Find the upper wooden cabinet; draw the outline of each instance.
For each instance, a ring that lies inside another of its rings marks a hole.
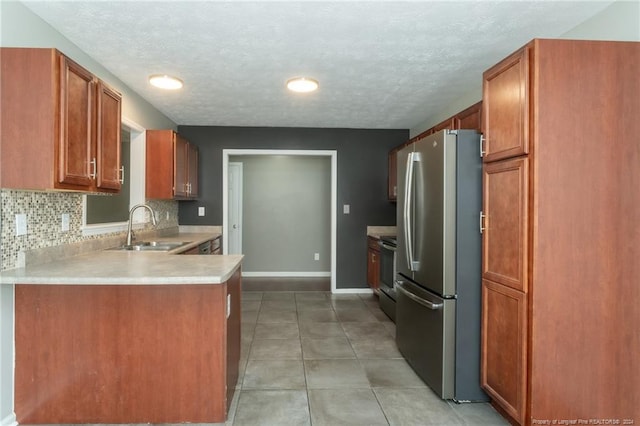
[[[0,187],[5,188],[40,190],[62,190],[96,192],[116,192],[120,190],[122,173],[120,153],[121,95],[109,87],[85,69],[55,49],[11,48],[0,48],[1,74],[1,112],[0,147],[2,151],[0,179]]]
[[[481,101],[464,110],[457,114],[456,113],[454,128],[457,129],[465,129],[481,131],[481,119],[482,103]]]
[[[172,130],[147,130],[146,135],[146,197],[153,199],[193,199],[197,197],[198,185],[198,152],[197,147],[191,144],[181,136]]]
[[[530,82],[529,59],[530,49],[527,45],[487,71],[483,75],[483,107],[484,161],[487,162],[529,153],[529,88]]]

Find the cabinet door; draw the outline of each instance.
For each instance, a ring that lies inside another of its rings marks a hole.
[[[433,127],[433,131],[430,133],[435,133],[442,130],[447,129],[454,129],[455,127],[455,118],[451,117]]]
[[[397,153],[400,148],[395,148],[388,154],[388,201],[396,201],[397,197]]]
[[[379,287],[379,252],[375,250],[369,249],[368,251],[367,274],[367,280],[368,284],[373,290],[377,290]]]
[[[483,206],[484,220],[482,273],[485,278],[520,291],[527,292],[528,226],[528,160],[525,156],[519,158],[492,163],[485,163],[483,170]]]
[[[198,148],[194,145],[188,142],[188,168],[188,196],[191,198],[197,198],[198,194]]]
[[[91,186],[97,170],[96,158],[93,153],[94,127],[94,82],[93,75],[66,57],[59,55],[60,77],[60,111],[58,159],[58,183],[78,186],[87,188]]]
[[[124,176],[124,170],[121,170],[121,98],[119,94],[101,82],[98,82],[97,98],[97,138],[96,142],[97,156],[97,187],[101,189],[116,190],[120,190]]]
[[[523,424],[526,400],[526,370],[527,342],[526,338],[527,322],[527,295],[523,293],[483,279],[482,288],[482,325],[481,358],[481,384],[485,391],[512,417]]]
[[[481,114],[482,102],[479,102],[456,115],[455,129],[465,129],[476,130],[480,133],[481,123]]]
[[[177,134],[175,134],[174,145],[175,152],[174,153],[174,197],[187,197],[188,193],[188,178],[187,174],[188,158],[188,143],[184,138]]]
[[[525,47],[485,72],[483,76],[483,131],[485,138],[485,152],[484,161],[488,162],[529,153],[529,48]]]

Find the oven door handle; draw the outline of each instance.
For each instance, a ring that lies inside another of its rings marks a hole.
[[[409,291],[404,287],[404,281],[398,280],[395,283],[396,289],[409,298],[413,301],[427,308],[432,310],[436,310],[440,309],[445,305],[442,303],[434,303],[430,301],[421,298]]]
[[[395,252],[396,251],[396,247],[388,245],[382,242],[379,242],[379,244],[381,247]]]

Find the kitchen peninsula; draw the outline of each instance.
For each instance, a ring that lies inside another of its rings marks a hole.
[[[19,424],[58,423],[216,423],[225,421],[237,381],[240,350],[240,276],[242,256],[184,255],[171,253],[102,250],[48,263],[5,271],[0,274],[0,284],[15,284],[15,412]]]

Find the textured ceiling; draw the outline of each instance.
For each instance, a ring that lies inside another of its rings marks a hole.
[[[612,2],[584,1],[506,1],[322,2],[106,1],[24,1],[28,7],[179,125],[191,125],[381,128],[412,128],[465,94],[478,89],[484,70],[531,39],[557,37],[600,11]],[[156,73],[172,74],[184,79],[185,87],[177,92],[163,92],[148,85],[147,76]],[[310,76],[320,81],[320,89],[316,93],[300,95],[287,92],[284,82],[293,76]]]

